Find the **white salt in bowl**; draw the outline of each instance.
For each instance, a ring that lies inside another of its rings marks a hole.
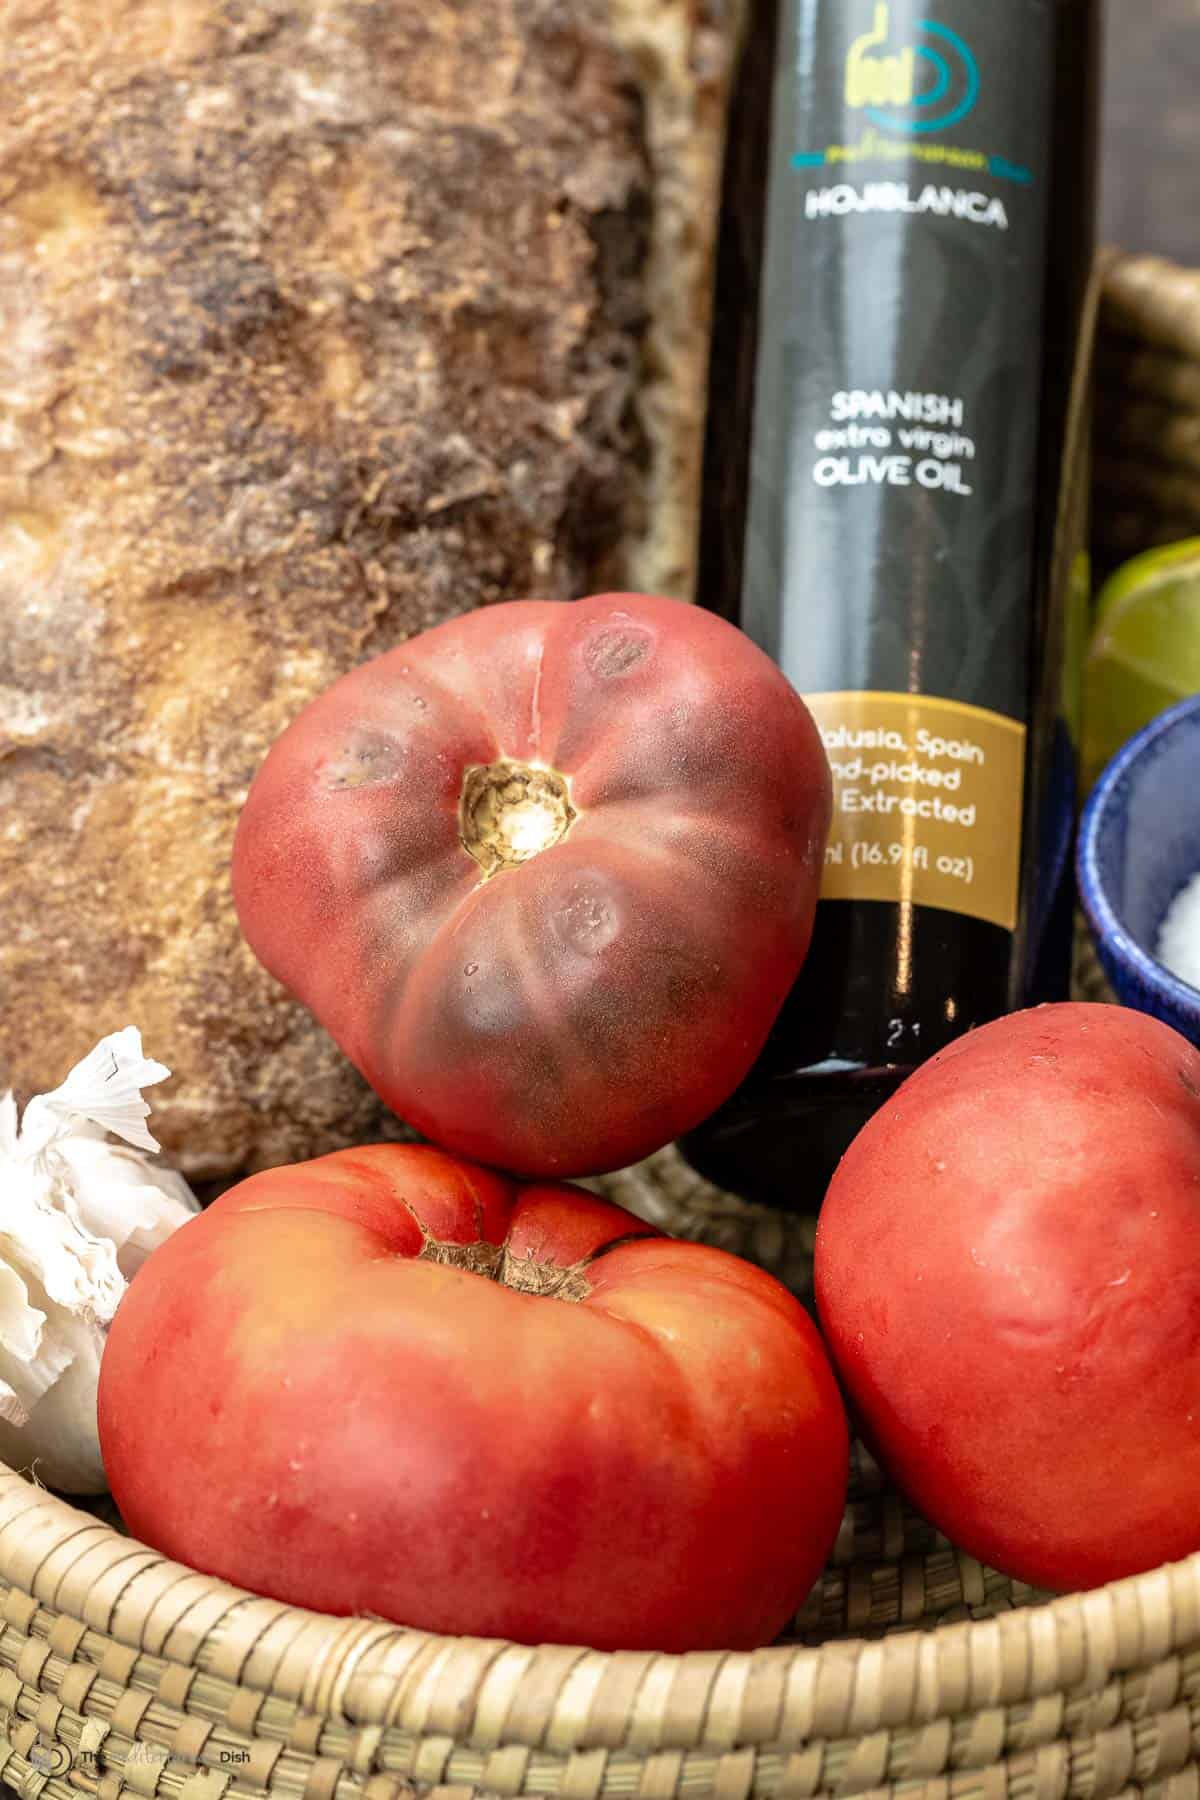
[[[1200,873],[1200,698],[1197,694],[1168,711],[1130,741],[1108,765],[1092,793],[1082,820],[1078,858],[1079,890],[1101,962],[1120,1001],[1161,1018],[1200,1046],[1200,991],[1169,970],[1159,958],[1160,939],[1168,911],[1188,882]],[[1196,903],[1196,931],[1200,935],[1200,902]]]

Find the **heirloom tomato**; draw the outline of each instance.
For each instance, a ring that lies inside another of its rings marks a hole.
[[[341,1614],[368,1613],[438,1632],[664,1650],[754,1647],[778,1634],[818,1573],[841,1519],[847,1475],[847,1430],[838,1390],[818,1335],[800,1305],[769,1275],[719,1250],[671,1240],[613,1205],[566,1186],[523,1186],[428,1147],[390,1145],[346,1152],[249,1178],[172,1236],[139,1271],[117,1313],[101,1366],[101,1446],[114,1495],[132,1532],[170,1556],[276,1599]]]
[[[803,703],[771,661],[734,627],[688,604],[621,594],[574,603],[509,603],[460,617],[350,673],[308,707],[271,750],[251,789],[234,845],[234,892],[244,933],[262,962],[314,1012],[388,1105],[444,1147],[528,1175],[599,1173],[642,1157],[705,1118],[746,1075],[801,967],[809,942],[831,803],[822,741]]]
[[[1200,1549],[1200,1053],[1163,1023],[1118,1006],[1069,1005],[1041,1007],[985,1026],[959,1039],[909,1078],[851,1146],[834,1178],[817,1227],[816,1296],[828,1341],[878,1454],[929,1520],[975,1557],[1036,1586],[1061,1590],[1095,1586]]]

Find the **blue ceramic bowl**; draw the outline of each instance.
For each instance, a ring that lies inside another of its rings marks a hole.
[[[1079,888],[1103,967],[1120,1001],[1165,1021],[1200,1045],[1200,991],[1172,975],[1153,954],[1167,909],[1180,888],[1200,870],[1200,694],[1174,707],[1133,738],[1110,762],[1093,791],[1083,816],[1078,856]]]

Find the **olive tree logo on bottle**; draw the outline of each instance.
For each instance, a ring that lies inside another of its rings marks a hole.
[[[847,57],[845,95],[848,108],[862,111],[877,126],[886,131],[910,135],[944,131],[962,122],[973,110],[981,93],[979,67],[971,48],[959,34],[937,21],[923,21],[918,28],[921,40],[915,44],[892,45],[889,0],[877,0],[872,27],[855,40]]]

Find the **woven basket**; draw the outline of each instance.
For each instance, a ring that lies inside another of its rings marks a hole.
[[[0,1775],[27,1800],[85,1794],[196,1800],[271,1794],[294,1800],[387,1800],[406,1794],[599,1797],[851,1795],[888,1792],[1024,1800],[1150,1793],[1168,1800],[1200,1800],[1200,1558],[1080,1597],[1049,1601],[959,1554],[899,1498],[858,1450],[849,1508],[831,1562],[785,1645],[762,1652],[663,1656],[438,1638],[369,1620],[337,1620],[253,1597],[170,1562],[5,1470],[0,1481]],[[1096,490],[1099,558],[1110,562],[1148,544],[1200,531],[1200,278],[1146,258],[1107,264],[1095,395],[1101,428]],[[725,1246],[772,1268],[800,1292],[810,1279],[811,1223],[761,1212],[706,1187],[670,1152],[605,1185],[616,1197],[675,1232]]]

